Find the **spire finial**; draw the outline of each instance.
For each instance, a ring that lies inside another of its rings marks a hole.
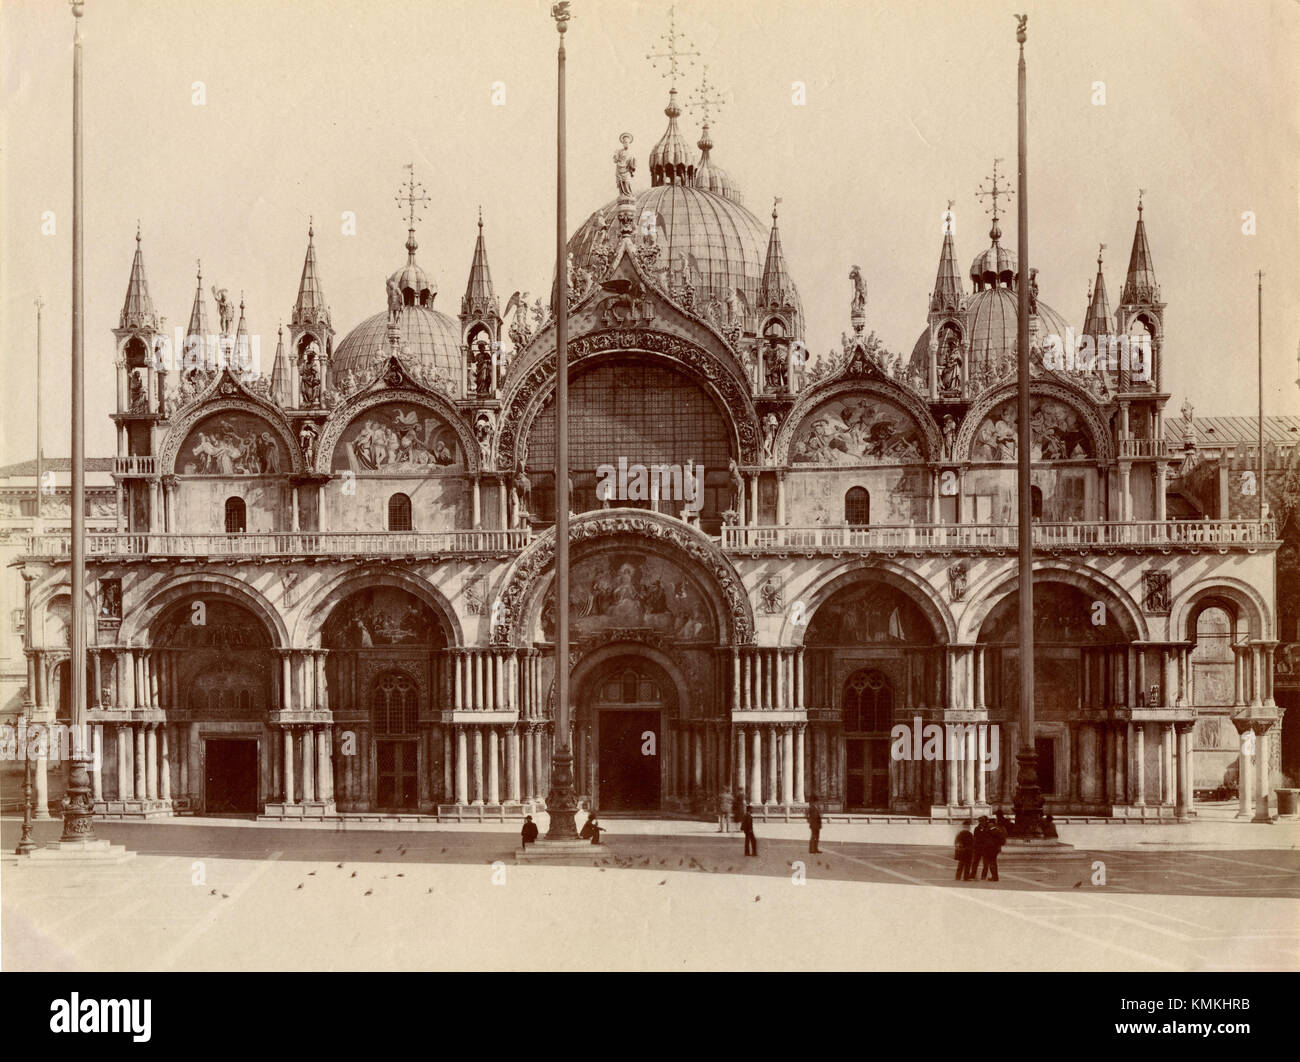
[[[422,204],[431,200],[422,184],[414,178],[414,163],[407,163],[404,168],[408,170],[408,176],[404,185],[405,191],[394,198],[401,209],[406,212],[408,220],[408,249],[413,254],[414,235],[415,225],[421,218],[417,211],[417,204]]]
[[[482,207],[480,203],[478,206],[478,222],[477,222],[479,230],[481,231],[483,227],[483,218]]]
[[[772,212],[772,217],[775,225],[778,215],[777,206],[783,201],[781,197],[774,197]]]
[[[950,236],[953,232],[953,218],[952,211],[955,201],[950,198],[947,202],[947,207],[945,215],[944,234]]]
[[[202,278],[201,263],[201,259],[196,259],[196,271],[197,279],[201,282]]]
[[[137,219],[137,229],[135,238],[138,245],[141,241],[141,224],[140,219]]]
[[[725,97],[719,94],[715,94],[716,86],[709,81],[708,74],[708,64],[703,64],[700,83],[693,92],[690,101],[701,113],[701,122],[706,129],[709,125],[711,109],[725,105]]]
[[[679,60],[683,59],[687,61],[686,65],[693,65],[693,57],[698,57],[700,52],[682,50],[681,45],[691,45],[689,39],[677,31],[675,23],[675,6],[670,6],[669,31],[659,37],[666,51],[647,53],[646,58],[651,61],[652,66],[656,66],[656,60],[668,59],[668,70],[661,75],[671,80],[670,97],[675,97],[675,83],[679,74]]]
[[[986,176],[985,180],[990,182],[990,188],[986,190],[982,186],[976,193],[977,198],[991,198],[991,207],[985,211],[992,214],[992,226],[990,232],[990,238],[996,243],[1001,234],[998,224],[999,217],[998,208],[998,197],[1003,196],[1010,198],[1013,194],[1010,187],[999,185],[998,165],[1004,160],[1001,158],[994,158],[992,177]]]
[[[1140,217],[1143,210],[1143,197],[1145,193],[1145,189],[1139,188],[1138,195],[1138,204],[1137,208]]]
[[[1101,269],[1103,258],[1103,253],[1108,246],[1104,243],[1100,243],[1099,246],[1098,259],[1097,259],[1099,270]]]
[[[314,239],[314,216],[309,214],[309,243]]]

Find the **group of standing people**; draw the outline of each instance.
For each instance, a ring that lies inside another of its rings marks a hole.
[[[997,809],[995,821],[981,815],[972,833],[971,820],[967,819],[955,838],[954,855],[957,865],[955,880],[974,880],[978,869],[981,881],[986,878],[994,882],[999,881],[997,858],[1009,835],[1009,823],[1001,809]]]

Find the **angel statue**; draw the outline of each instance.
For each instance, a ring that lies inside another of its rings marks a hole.
[[[212,289],[213,298],[216,302],[221,331],[221,335],[229,335],[233,321],[233,305],[229,297],[227,289],[219,289],[214,285]]]
[[[620,137],[621,148],[614,154],[613,159],[616,170],[616,183],[620,198],[632,198],[631,178],[635,174],[636,162],[635,158],[630,151],[630,146],[633,141],[632,133],[625,132]]]
[[[528,322],[528,303],[529,293],[516,291],[510,297],[506,305],[504,316],[509,319],[513,311],[513,319],[509,327],[509,335],[517,353],[522,350],[527,344],[530,337],[530,330]]]
[[[867,303],[867,289],[859,266],[853,265],[849,277],[853,283],[854,290],[851,303],[851,312],[854,317],[865,316]]]

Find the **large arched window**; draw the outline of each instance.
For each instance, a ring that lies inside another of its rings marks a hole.
[[[389,498],[388,505],[387,527],[389,531],[412,531],[412,513],[410,497],[403,493],[396,493]]]
[[[1233,706],[1235,693],[1234,674],[1234,653],[1232,647],[1233,619],[1226,609],[1213,605],[1203,609],[1197,616],[1195,623],[1195,646],[1191,654],[1192,676],[1192,703],[1199,706]]]
[[[853,487],[845,494],[844,515],[845,523],[853,527],[866,527],[870,521],[870,503],[869,492],[863,487]]]
[[[246,506],[244,500],[238,497],[233,497],[226,500],[224,512],[224,524],[226,533],[244,533],[246,529]]]
[[[388,735],[407,735],[416,733],[418,713],[418,690],[410,676],[403,671],[391,671],[382,675],[376,680],[372,693],[372,721],[377,734]]]

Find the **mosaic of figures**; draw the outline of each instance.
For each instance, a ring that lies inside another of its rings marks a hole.
[[[868,643],[927,644],[934,641],[933,630],[916,604],[895,588],[873,582],[867,582],[840,590],[817,609],[810,623],[805,640],[807,644],[834,645],[858,645]]]
[[[791,449],[791,460],[795,463],[840,464],[895,463],[921,459],[923,444],[919,430],[909,416],[893,405],[873,397],[852,396],[827,402],[809,415],[797,430]]]
[[[625,553],[603,554],[578,561],[573,570],[570,591],[570,624],[573,637],[579,639],[607,629],[649,629],[681,641],[711,641],[717,638],[711,610],[700,588],[679,567],[659,557]],[[545,638],[554,637],[554,590],[552,586],[544,601],[541,621]]]
[[[178,472],[188,475],[246,475],[277,474],[290,469],[291,461],[283,443],[265,421],[248,414],[236,412],[220,412],[201,421],[190,434],[181,448],[177,463]]]
[[[1032,398],[1031,413],[1031,456],[1033,460],[1058,460],[1093,457],[1092,441],[1076,410],[1056,399]],[[1013,398],[1002,403],[989,413],[977,429],[972,446],[971,459],[979,461],[1009,461],[1017,459],[1017,400]]]
[[[431,609],[408,593],[394,587],[376,587],[355,593],[332,612],[324,628],[323,643],[332,648],[361,649],[376,647],[413,647],[443,644],[442,626]]]
[[[247,610],[237,605],[216,598],[199,598],[185,601],[168,610],[151,628],[150,644],[154,647],[208,649],[263,649],[271,647],[270,638],[262,624]]]
[[[435,467],[459,467],[463,464],[455,431],[424,407],[406,403],[389,403],[366,411],[348,425],[334,451],[333,470],[393,471]]]

